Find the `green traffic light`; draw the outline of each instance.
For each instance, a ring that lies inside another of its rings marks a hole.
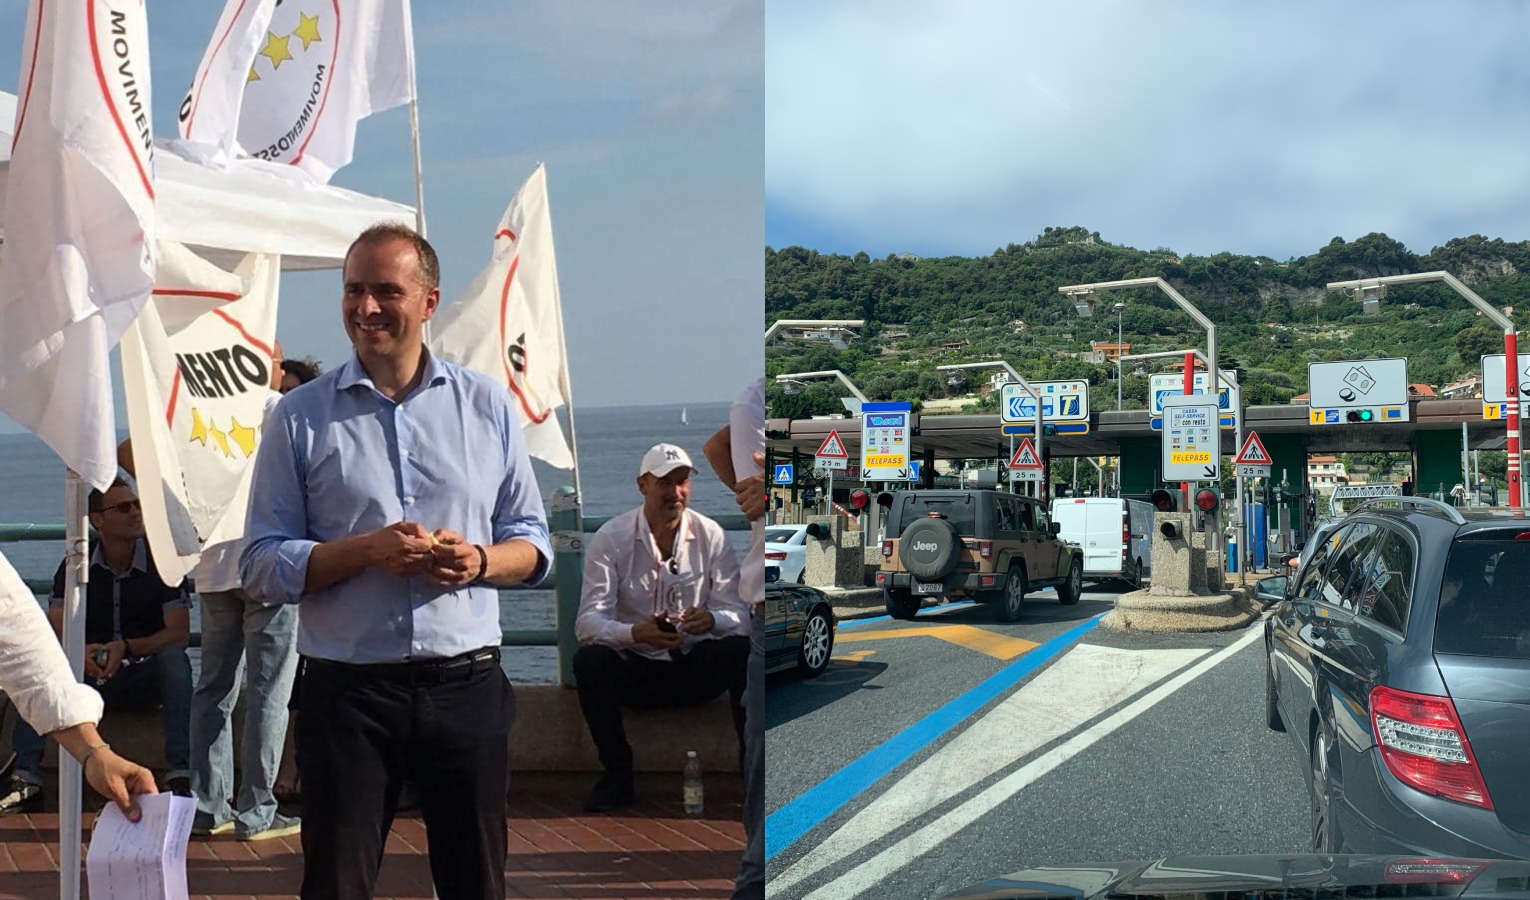
[[[1368,409],[1360,410],[1360,415],[1361,421],[1371,421],[1373,417],[1373,412]]]

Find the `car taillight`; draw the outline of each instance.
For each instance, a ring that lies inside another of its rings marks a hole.
[[[978,548],[981,558],[987,558],[991,557],[992,549],[992,541],[983,540],[978,542]]]
[[[1397,884],[1469,884],[1486,865],[1460,860],[1438,859],[1406,859],[1389,862],[1385,870],[1385,877],[1388,883]]]
[[[884,557],[889,558],[892,556],[893,546],[893,539],[882,540],[881,547],[882,553]]]
[[[765,559],[771,561],[784,561],[787,555],[785,551],[775,551],[765,553]]]
[[[1483,779],[1452,701],[1447,697],[1417,694],[1379,686],[1370,693],[1370,706],[1373,728],[1383,759],[1391,773],[1406,784],[1424,792],[1487,809],[1494,809]]]

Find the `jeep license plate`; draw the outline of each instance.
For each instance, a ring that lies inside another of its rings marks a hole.
[[[919,594],[940,594],[944,592],[944,586],[943,582],[916,582],[914,588],[914,593]]]

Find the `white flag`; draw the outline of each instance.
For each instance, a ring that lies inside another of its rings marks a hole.
[[[277,318],[279,256],[249,254],[233,274],[215,267],[179,244],[161,242],[154,297],[122,339],[122,367],[136,476],[148,540],[162,579],[175,584],[195,567],[202,553],[242,537],[248,500],[250,464],[258,446],[267,401]],[[198,583],[201,590],[216,590],[227,586]]]
[[[352,159],[357,122],[370,114],[408,103],[413,97],[413,48],[409,0],[330,0],[308,4],[278,0],[229,0],[180,112],[180,135],[191,144],[296,165],[322,183]]]
[[[153,285],[155,223],[149,55],[146,20],[142,0],[91,0],[63,3],[32,1],[25,30],[13,148],[7,182],[5,240],[0,256],[0,409],[37,434],[87,483],[104,490],[117,473],[116,444],[108,354],[142,307]]]
[[[559,290],[544,167],[539,165],[512,199],[494,234],[492,261],[457,300],[441,308],[432,325],[431,351],[447,359],[501,380],[514,395],[529,454],[558,468],[569,469],[575,465],[554,410],[568,405],[568,384]]]

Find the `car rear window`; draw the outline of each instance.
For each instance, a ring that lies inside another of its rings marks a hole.
[[[947,519],[961,534],[970,535],[975,534],[976,498],[972,495],[931,497],[912,493],[903,498],[897,507],[898,515],[895,527],[900,533],[916,520],[937,512],[943,514]]]
[[[793,528],[767,528],[765,534],[765,538],[767,542],[779,542],[783,543],[788,542],[795,536],[797,529]]]
[[[1458,538],[1451,547],[1442,583],[1435,639],[1435,652],[1488,657],[1530,659],[1530,537],[1516,541],[1517,535],[1530,535],[1530,531],[1505,529],[1472,533]]]

